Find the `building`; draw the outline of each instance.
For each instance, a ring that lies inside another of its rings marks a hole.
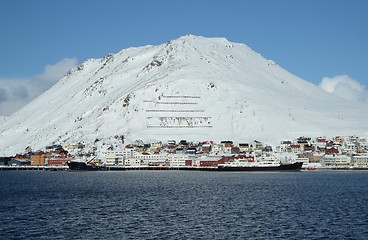
[[[307,144],[303,146],[303,151],[306,152],[313,152],[315,149],[316,148],[312,145]]]
[[[325,154],[329,155],[338,154],[340,153],[339,149],[336,147],[326,147],[325,152]]]
[[[355,167],[368,168],[368,155],[356,155],[352,156],[352,165]]]
[[[55,157],[51,157],[53,158],[48,158],[45,160],[47,165],[50,166],[66,166],[68,161],[71,161],[72,159],[71,157],[63,158]]]
[[[231,154],[239,154],[240,152],[240,148],[236,146],[235,146],[231,148]]]
[[[9,161],[8,160],[8,165],[11,166],[29,166],[31,165],[31,161],[22,159],[13,159]]]
[[[179,154],[169,154],[167,157],[168,164],[171,166],[186,166],[186,161],[189,160],[187,155]]]
[[[325,155],[321,160],[321,165],[327,167],[334,167],[341,168],[350,167],[351,162],[351,158],[345,155]]]
[[[215,155],[219,154],[219,153],[223,152],[223,146],[220,144],[215,144],[213,145],[212,146],[211,153]]]
[[[44,165],[46,164],[46,158],[48,158],[52,155],[49,153],[45,153],[41,151],[36,151],[38,152],[34,152],[36,153],[30,157],[31,165],[37,165],[35,166]]]
[[[191,159],[189,159],[185,161],[185,166],[193,166],[193,160]]]
[[[228,140],[226,141],[221,141],[221,144],[223,148],[223,151],[227,153],[231,153],[231,150],[233,146],[233,141]]]
[[[181,154],[179,155],[184,154],[186,153],[186,149],[184,148],[177,148],[175,151],[176,154]]]
[[[162,142],[155,142],[151,144],[151,151],[158,151],[162,149],[163,147],[163,146]]]
[[[292,142],[288,140],[283,140],[285,141],[281,141],[279,146],[276,147],[276,151],[279,152],[291,152],[291,150],[290,146],[292,143]]]
[[[291,152],[296,153],[300,153],[302,150],[302,146],[299,144],[291,144],[290,146]]]
[[[212,148],[212,145],[208,143],[204,143],[203,145],[202,143],[201,150],[203,153],[207,153],[211,152]]]
[[[197,154],[197,148],[195,147],[190,147],[186,150],[186,154],[194,155]]]
[[[196,166],[205,167],[217,167],[222,158],[223,157],[213,157],[208,156],[206,157],[201,157],[197,159],[197,163],[195,164]]]
[[[137,158],[128,158],[124,160],[123,166],[140,166],[141,164],[141,160]]]
[[[250,147],[248,143],[239,143],[239,146],[240,152],[246,152],[250,151]]]
[[[78,149],[82,149],[86,146],[84,144],[80,143],[76,144],[72,145],[74,144],[72,144],[64,146],[64,149],[69,150]]]
[[[167,159],[167,154],[136,154],[135,157],[141,160],[141,164],[146,165],[162,165],[166,163]]]
[[[124,160],[126,159],[135,158],[138,154],[136,150],[133,148],[127,147],[122,151],[110,151],[106,152],[106,159],[105,164],[108,166],[118,166],[116,165],[124,166],[125,164]]]
[[[155,154],[141,153],[137,152],[134,148],[125,148],[125,150],[123,151],[110,151],[106,152],[106,159],[105,164],[108,166],[127,166],[148,165],[161,165],[161,164],[166,162],[167,160],[167,154]]]
[[[311,163],[320,163],[322,158],[323,158],[323,155],[315,153],[309,157],[310,164]]]
[[[263,145],[262,142],[255,140],[254,140],[251,145],[252,149],[256,149],[261,150],[263,149]]]
[[[352,142],[348,141],[346,141],[345,143],[344,141],[343,148],[344,152],[355,152],[357,149],[356,144]]]

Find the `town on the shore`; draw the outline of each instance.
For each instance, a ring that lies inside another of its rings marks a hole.
[[[57,145],[45,146],[44,149],[35,151],[30,147],[25,148],[24,152],[13,156],[0,158],[0,166],[52,166],[67,167],[67,162],[76,160],[89,162],[96,165],[129,167],[150,166],[168,166],[209,167],[216,167],[220,164],[233,161],[238,161],[253,162],[265,157],[272,157],[281,163],[286,163],[303,162],[303,168],[311,170],[322,169],[364,169],[368,168],[368,147],[366,138],[355,136],[338,136],[331,138],[322,137],[312,138],[303,136],[293,140],[289,140],[281,141],[278,146],[272,147],[256,140],[248,143],[241,143],[235,144],[232,140],[227,140],[216,143],[213,141],[190,141],[184,140],[146,143],[140,140],[137,140],[130,144],[122,145],[122,147],[111,147],[101,155],[104,157],[97,158],[95,152],[87,151],[84,144],[80,143],[73,145]]]

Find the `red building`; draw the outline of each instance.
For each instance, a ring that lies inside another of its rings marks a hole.
[[[49,158],[47,161],[47,165],[50,166],[66,166],[68,161],[70,161],[73,159],[71,158]]]
[[[192,162],[194,161],[190,160],[185,160],[185,166],[192,166]]]
[[[327,148],[325,149],[325,153],[330,155],[335,154],[339,154],[339,150],[337,148],[331,147],[332,148]]]
[[[203,167],[217,167],[218,165],[218,161],[216,160],[213,161],[209,160],[202,160],[204,161],[200,161],[200,166]]]

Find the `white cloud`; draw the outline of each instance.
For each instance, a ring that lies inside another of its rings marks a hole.
[[[15,112],[40,95],[52,86],[65,75],[65,73],[77,65],[77,58],[66,58],[53,65],[47,65],[42,73],[28,78],[18,79],[0,79],[0,116],[6,116],[10,115]]]
[[[328,92],[348,100],[363,102],[367,103],[368,101],[368,94],[366,90],[365,89],[364,85],[353,79],[347,75],[338,75],[340,76],[335,76],[331,78],[327,77],[324,77],[319,85],[319,87]]]

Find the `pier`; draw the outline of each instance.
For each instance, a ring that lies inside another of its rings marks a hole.
[[[100,166],[99,171],[135,171],[139,170],[150,171],[219,171],[217,167],[205,167],[195,166],[197,167],[189,166],[148,166]],[[0,166],[0,171],[12,170],[19,171],[25,170],[36,171],[69,171],[69,166],[10,166],[4,165],[6,166]],[[338,167],[340,168],[334,167],[322,167],[313,170],[318,171],[323,171],[340,170],[349,171],[353,170],[357,171],[361,170],[362,171],[368,171],[368,168],[364,168]],[[305,168],[300,171],[311,171]]]
[[[201,167],[183,166],[102,166],[100,170],[103,171],[125,171],[144,170],[151,170],[170,171],[174,170],[183,171],[218,171],[218,167]]]
[[[33,170],[54,171],[64,171],[69,170],[69,167],[67,166],[32,166],[11,166],[3,165],[5,166],[0,166],[0,171],[7,170]]]

